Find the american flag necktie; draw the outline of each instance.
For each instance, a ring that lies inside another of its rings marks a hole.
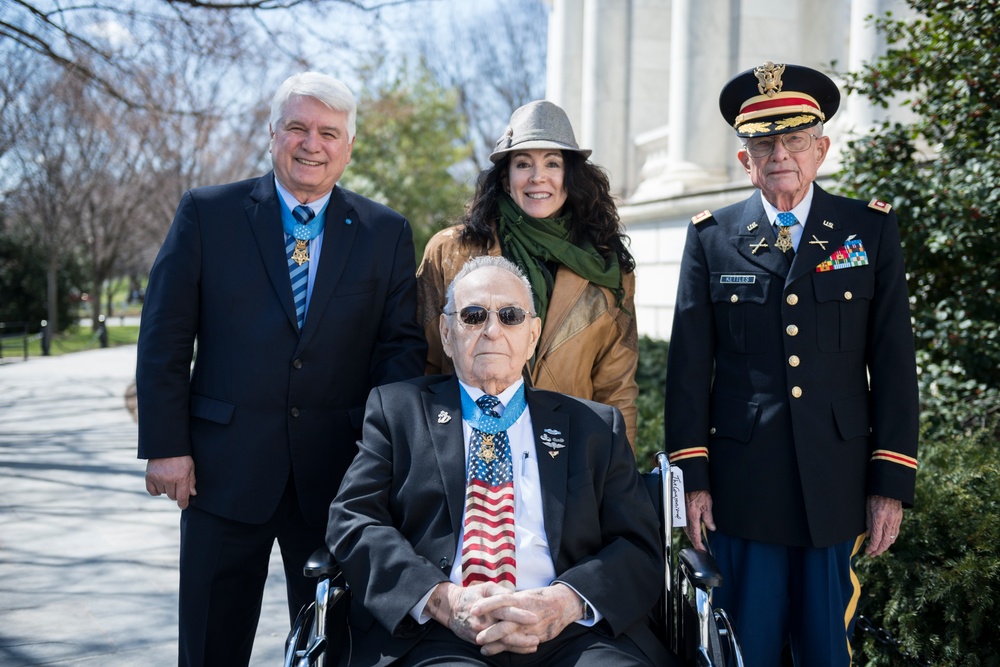
[[[467,586],[491,581],[514,591],[516,582],[513,467],[508,437],[506,430],[491,434],[473,427],[470,445],[462,554],[462,585]],[[483,412],[494,417],[499,417],[494,408],[501,402],[496,397],[488,394],[480,397],[476,402]]]

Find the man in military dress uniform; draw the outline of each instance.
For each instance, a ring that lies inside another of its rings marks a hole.
[[[743,202],[693,217],[684,252],[667,370],[666,435],[671,461],[684,470],[689,536],[696,547],[704,547],[702,531],[725,576],[714,602],[733,614],[748,667],[774,667],[788,642],[796,665],[841,667],[851,664],[850,643],[860,586],[851,564],[867,537],[870,557],[884,552],[898,536],[904,506],[912,506],[916,468],[918,405],[914,349],[904,268],[896,218],[889,205],[875,199],[868,203],[830,195],[813,182],[831,146],[822,128],[839,107],[839,89],[826,75],[806,67],[768,63],[736,75],[720,93],[720,110],[744,144],[737,157],[758,190]]]

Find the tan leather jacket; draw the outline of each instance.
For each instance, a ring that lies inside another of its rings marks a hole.
[[[617,407],[623,414],[630,443],[635,447],[638,387],[634,377],[638,362],[638,337],[635,317],[618,308],[614,292],[589,282],[565,267],[559,266],[548,310],[530,372],[532,386],[597,401]],[[440,339],[439,317],[445,304],[447,287],[466,261],[479,253],[459,242],[459,226],[440,231],[428,242],[417,273],[419,292],[418,319],[423,327],[428,344],[427,374],[454,372],[452,362],[444,355]],[[635,273],[623,273],[624,308],[634,314]],[[499,243],[495,243],[488,254],[501,255]]]

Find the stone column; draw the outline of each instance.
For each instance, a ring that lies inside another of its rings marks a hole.
[[[582,116],[581,109],[581,93],[583,53],[583,5],[577,0],[545,0],[551,8],[548,28],[546,98],[565,109],[575,129],[579,129]]]
[[[727,75],[728,51],[717,47],[727,43],[726,37],[731,29],[727,2],[703,0],[672,0],[670,42],[669,127],[666,168],[662,180],[664,189],[676,194],[725,181],[725,167],[721,159],[729,137],[719,115],[716,100]],[[705,48],[708,43],[716,48]]]
[[[851,0],[850,29],[849,36],[848,69],[853,72],[860,71],[863,66],[879,55],[879,39],[875,29],[869,18],[883,14],[880,0]],[[874,106],[862,95],[855,93],[846,97],[846,122],[843,127],[844,131],[860,135],[869,132],[875,125],[878,120],[878,114]]]
[[[581,123],[575,127],[580,145],[593,149],[592,161],[602,166],[608,171],[613,194],[622,194],[626,178],[625,149],[629,140],[628,112],[629,52],[629,19],[631,0],[583,0],[583,78],[581,90]]]

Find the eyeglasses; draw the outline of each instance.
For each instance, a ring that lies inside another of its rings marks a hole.
[[[506,326],[516,326],[524,322],[527,316],[533,316],[522,308],[515,306],[506,306],[492,311],[481,306],[474,305],[465,307],[456,312],[444,313],[448,315],[458,315],[462,323],[471,327],[480,327],[486,323],[490,313],[496,313],[500,323]]]
[[[790,152],[802,152],[810,148],[817,136],[804,131],[797,131],[789,133],[749,139],[743,146],[752,157],[759,158],[769,156],[773,151],[779,138],[784,148]]]

